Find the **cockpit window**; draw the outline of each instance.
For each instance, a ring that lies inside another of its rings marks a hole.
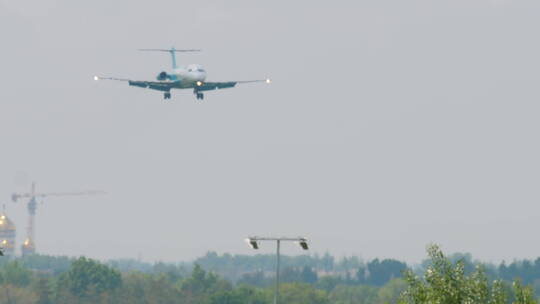
[[[196,67],[192,67],[194,68],[188,68],[188,72],[204,72],[206,71],[202,68]]]

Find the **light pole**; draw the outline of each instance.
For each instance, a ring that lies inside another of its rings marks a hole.
[[[300,245],[303,250],[309,250],[308,246],[307,239],[303,237],[291,238],[283,237],[279,238],[273,237],[249,237],[245,240],[250,246],[251,248],[256,250],[260,248],[258,242],[263,241],[276,241],[277,248],[276,253],[277,260],[276,267],[276,284],[275,289],[274,304],[278,304],[279,293],[280,271],[280,243],[283,241],[291,241],[296,242]]]

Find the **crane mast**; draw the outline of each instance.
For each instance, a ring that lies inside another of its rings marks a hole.
[[[92,195],[103,194],[106,192],[93,190],[92,191],[72,192],[60,192],[40,193],[36,192],[35,187],[35,181],[31,186],[30,192],[26,193],[16,193],[12,194],[12,201],[15,202],[22,198],[28,198],[27,206],[28,214],[27,236],[21,248],[23,256],[35,254],[36,250],[35,241],[35,218],[37,207],[37,198],[43,198],[53,196],[73,196]]]

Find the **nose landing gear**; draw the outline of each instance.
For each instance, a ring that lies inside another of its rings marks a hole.
[[[164,99],[171,99],[171,93],[169,92],[165,92],[164,95]]]
[[[204,100],[204,95],[203,93],[195,92],[195,93],[197,100]]]

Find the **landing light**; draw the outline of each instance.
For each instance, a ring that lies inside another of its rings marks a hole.
[[[271,83],[271,79],[267,78],[269,79],[266,79],[266,83],[269,84]]]
[[[98,76],[94,76],[94,80],[97,81],[99,80],[99,77]]]
[[[196,82],[197,86],[201,86],[203,83],[200,81],[198,81]]]

